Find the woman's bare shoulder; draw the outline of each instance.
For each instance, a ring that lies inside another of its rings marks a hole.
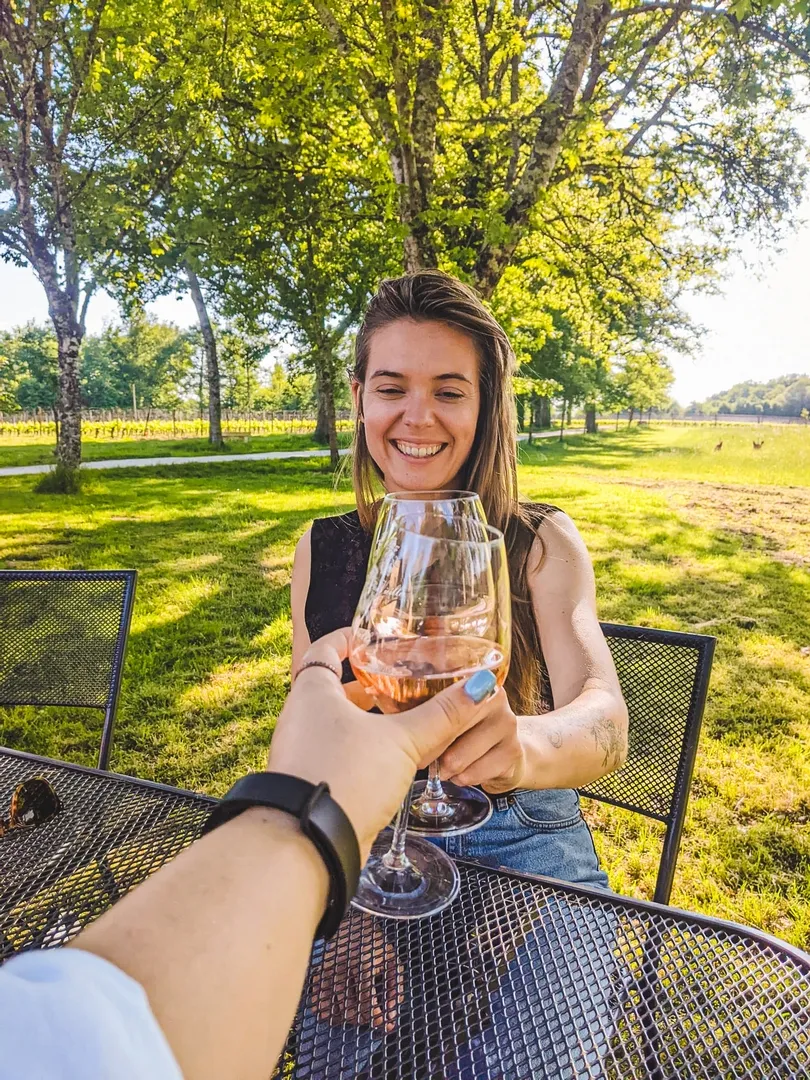
[[[300,560],[309,563],[311,560],[311,549],[312,527],[310,526],[301,536],[297,542],[294,557],[294,565]]]
[[[551,573],[566,568],[570,571],[592,570],[591,559],[584,541],[576,525],[570,516],[562,510],[557,511],[544,517],[538,524],[530,552],[527,569],[529,578],[533,578],[547,570]]]

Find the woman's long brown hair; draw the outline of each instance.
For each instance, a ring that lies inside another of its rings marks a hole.
[[[551,508],[522,503],[518,501],[516,459],[516,421],[512,383],[516,359],[506,334],[473,291],[453,277],[437,270],[426,270],[383,281],[368,307],[356,339],[353,377],[364,386],[371,342],[374,332],[400,319],[442,322],[466,333],[478,349],[480,377],[480,408],[473,445],[459,479],[459,487],[479,493],[489,522],[505,534],[512,594],[513,622],[512,657],[505,687],[512,709],[519,715],[534,715],[553,706],[527,579],[527,561],[539,527]],[[353,480],[360,522],[367,531],[373,530],[382,475],[368,450],[361,414],[356,420],[353,447]]]

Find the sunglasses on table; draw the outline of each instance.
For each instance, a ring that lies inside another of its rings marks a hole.
[[[56,792],[48,780],[42,777],[34,777],[20,783],[12,794],[7,818],[0,818],[0,837],[13,830],[34,828],[44,823],[62,810],[62,804]]]

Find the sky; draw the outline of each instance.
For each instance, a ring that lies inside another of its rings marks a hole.
[[[698,349],[692,357],[671,356],[675,379],[672,394],[683,405],[699,401],[745,380],[765,381],[787,373],[810,374],[810,179],[796,230],[785,238],[778,253],[758,252],[749,244],[745,262],[760,265],[756,272],[738,257],[728,264],[720,296],[688,295],[681,304],[693,321],[707,329]],[[47,322],[48,314],[44,293],[32,271],[0,262],[0,331],[31,320]],[[163,297],[148,308],[155,316],[182,326],[195,325],[195,313],[190,297]],[[96,333],[119,314],[113,300],[105,294],[97,294],[89,304],[87,331]]]

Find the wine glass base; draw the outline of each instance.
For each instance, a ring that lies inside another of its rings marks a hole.
[[[428,810],[422,809],[427,781],[416,781],[412,789],[408,821],[408,832],[422,836],[445,836],[458,835],[475,830],[487,822],[492,815],[493,805],[488,796],[477,788],[460,786],[443,782],[444,797],[438,807],[432,807]]]
[[[386,866],[384,859],[391,846],[393,830],[389,828],[382,832],[372,846],[371,853],[360,876],[357,892],[351,902],[353,906],[364,912],[382,917],[402,920],[423,918],[438,913],[448,906],[457,896],[460,884],[460,875],[453,861],[438,847],[426,840],[408,837],[405,846],[405,852],[410,863],[409,869],[396,871]]]

